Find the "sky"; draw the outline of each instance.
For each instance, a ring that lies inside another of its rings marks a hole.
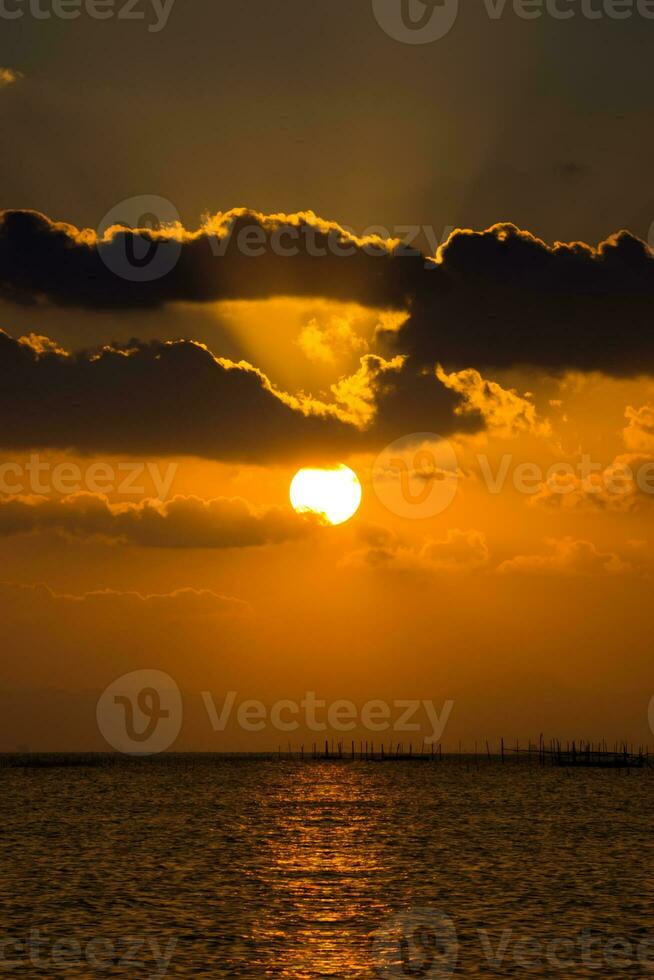
[[[654,22],[645,3],[617,6],[598,0],[536,7],[448,3],[437,15],[419,0],[402,0],[415,25],[402,24],[400,0],[145,3],[94,4],[9,0],[0,8],[0,127],[4,136],[0,232],[0,618],[2,645],[0,751],[106,749],[97,699],[117,678],[161,670],[182,693],[183,721],[171,747],[187,750],[272,750],[330,739],[421,744],[437,732],[444,750],[548,737],[650,743],[652,534],[654,498],[654,214],[649,69]],[[292,510],[288,487],[300,467],[351,467],[362,486],[361,508],[340,526]],[[291,718],[309,691],[328,706],[345,701],[357,707],[353,728],[299,726],[250,728],[236,719],[238,705],[251,700]],[[417,702],[418,729],[370,728],[361,710],[380,700],[394,718],[405,701]],[[214,730],[206,704],[222,705],[231,691],[237,704],[223,730]],[[443,35],[417,44],[420,17]]]

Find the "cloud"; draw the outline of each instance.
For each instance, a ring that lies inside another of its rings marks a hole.
[[[58,593],[44,584],[22,584],[0,581],[0,602],[22,602],[31,610],[36,602],[63,604],[103,608],[118,614],[129,611],[136,612],[147,612],[170,618],[208,618],[218,616],[242,615],[250,610],[249,604],[239,599],[221,595],[207,589],[181,588],[165,594],[144,594],[134,591],[125,592],[107,589],[79,594]]]
[[[8,450],[31,448],[70,448],[81,452],[171,455],[193,455],[206,458],[250,462],[304,459],[311,455],[336,455],[365,450],[420,428],[426,415],[444,436],[453,432],[476,431],[484,426],[479,413],[456,414],[462,396],[446,388],[434,373],[415,372],[411,362],[399,356],[390,361],[370,354],[362,359],[359,372],[334,386],[330,404],[303,394],[291,395],[277,389],[263,373],[246,362],[235,363],[215,356],[202,344],[186,341],[136,341],[70,355],[45,337],[24,337],[16,340],[0,330],[0,415],[13,423],[2,427],[0,446]]]
[[[628,424],[623,431],[624,442],[627,449],[637,453],[654,454],[654,406],[647,404],[637,408],[628,405],[625,411],[625,416],[628,420]]]
[[[560,463],[530,500],[531,505],[562,509],[587,509],[621,511],[631,511],[637,509],[642,503],[654,501],[654,408],[648,404],[639,408],[627,407],[624,414],[629,423],[623,430],[623,439],[628,452],[617,455],[609,465],[604,468],[592,462],[588,456],[583,457],[576,469],[569,463]]]
[[[6,67],[0,67],[0,88],[6,87],[14,84],[23,77],[21,73],[13,69]]]
[[[464,531],[456,529],[450,529],[443,540],[430,541],[425,544],[420,553],[421,559],[434,569],[451,571],[479,569],[488,565],[490,555],[486,537],[483,532],[471,529]]]
[[[312,213],[267,215],[241,208],[208,217],[202,227],[191,232],[177,223],[153,229],[113,225],[101,236],[93,229],[79,229],[69,223],[53,221],[39,212],[14,210],[0,211],[0,294],[25,304],[45,300],[58,305],[105,309],[157,307],[171,301],[208,302],[233,299],[260,299],[275,296],[312,296],[357,301],[367,306],[400,307],[418,279],[427,274],[421,255],[403,256],[401,264],[391,273],[389,268],[401,247],[399,241],[376,237],[359,238],[336,223],[323,220]],[[148,279],[147,257],[152,271],[164,274]],[[140,265],[139,281],[129,278]]]
[[[544,506],[554,509],[574,510],[581,509],[608,511],[632,511],[643,503],[654,501],[654,457],[642,454],[620,454],[606,467],[581,477],[567,464],[561,464],[556,474],[550,476],[530,499],[531,506]]]
[[[618,575],[631,571],[631,565],[612,552],[600,552],[595,545],[587,541],[566,537],[562,539],[551,539],[547,542],[550,549],[550,554],[519,555],[500,564],[497,569],[499,575],[549,575],[586,576],[602,574]]]
[[[79,539],[100,538],[113,543],[151,548],[207,548],[218,549],[255,547],[301,539],[312,531],[313,521],[282,508],[254,509],[241,499],[220,498],[205,500],[195,497],[176,497],[166,502],[150,499],[135,503],[112,504],[102,495],[79,493],[59,499],[34,496],[19,496],[0,498],[0,536],[51,531]]]
[[[443,539],[426,541],[417,549],[404,546],[392,532],[378,526],[367,526],[360,528],[359,535],[364,547],[347,555],[343,561],[344,566],[380,568],[398,572],[441,573],[468,572],[488,567],[490,553],[485,533],[475,530],[449,529]]]
[[[436,274],[431,289],[416,294],[407,323],[387,337],[393,346],[425,363],[438,361],[449,366],[486,368],[490,367],[535,366],[558,372],[566,370],[598,371],[617,376],[635,375],[654,371],[654,332],[651,328],[651,308],[654,295],[654,257],[647,244],[623,230],[594,248],[581,243],[549,245],[511,224],[498,224],[483,232],[456,230],[436,254]]]
[[[456,392],[462,396],[463,402],[455,411],[460,415],[479,414],[483,419],[486,427],[493,435],[510,437],[525,431],[538,436],[551,436],[551,427],[548,421],[540,419],[535,406],[528,396],[521,396],[513,389],[505,389],[497,383],[484,378],[473,368],[447,374],[439,364],[436,371],[437,378],[449,389]]]
[[[335,364],[341,358],[346,355],[359,352],[363,353],[368,349],[368,343],[364,338],[357,334],[351,322],[347,317],[333,315],[326,324],[321,324],[316,318],[312,318],[303,328],[297,340],[298,346],[309,360],[325,364]]]
[[[509,223],[497,224],[484,231],[455,230],[432,258],[425,258],[395,239],[358,238],[337,223],[324,221],[312,213],[266,215],[240,208],[213,216],[195,232],[177,225],[154,230],[113,227],[100,239],[93,229],[79,229],[31,211],[6,211],[0,214],[0,295],[21,303],[43,302],[96,309],[157,307],[173,301],[204,302],[231,299],[259,299],[274,296],[318,296],[411,313],[404,325],[378,334],[396,352],[411,355],[420,366],[441,363],[449,370],[473,367],[480,371],[517,365],[529,365],[559,372],[569,369],[630,376],[654,370],[654,331],[650,328],[654,293],[654,257],[647,244],[624,230],[593,247],[580,243],[550,245]],[[131,268],[127,256],[149,252],[166,275],[140,283],[111,271]]]

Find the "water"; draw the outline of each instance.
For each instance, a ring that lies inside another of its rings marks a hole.
[[[626,772],[568,771],[523,765],[399,762],[390,764],[196,758],[99,768],[1,769],[1,975],[74,977],[323,978],[498,976],[625,977],[654,972],[654,945],[645,945],[654,925],[652,806],[654,775],[651,770]],[[614,954],[619,939],[630,944],[630,952]],[[517,941],[526,938],[541,945],[527,947]]]

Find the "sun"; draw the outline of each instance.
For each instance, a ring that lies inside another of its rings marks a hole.
[[[355,472],[344,464],[333,468],[303,468],[295,475],[290,486],[290,501],[296,512],[319,514],[329,525],[339,525],[350,519],[358,510],[361,502],[362,490],[360,482]]]

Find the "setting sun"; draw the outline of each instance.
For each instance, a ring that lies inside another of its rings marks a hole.
[[[313,513],[323,516],[330,525],[338,525],[347,521],[356,513],[361,503],[362,491],[361,485],[355,472],[344,464],[332,469],[301,469],[292,480],[290,488],[290,498],[293,508],[299,513]]]

